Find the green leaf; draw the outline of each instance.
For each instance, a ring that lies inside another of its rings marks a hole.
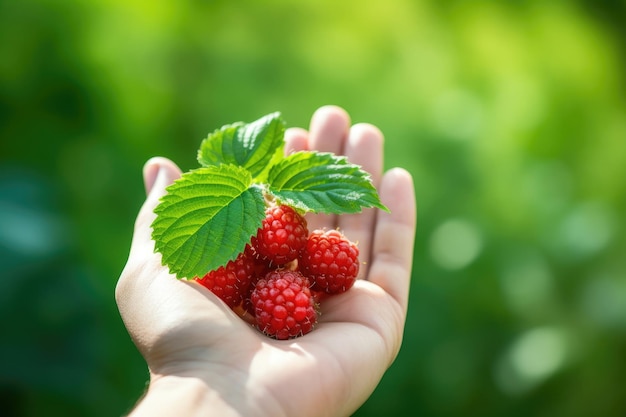
[[[202,276],[236,258],[260,226],[264,217],[265,203],[262,189],[253,183],[250,172],[243,168],[224,164],[200,168],[184,173],[180,178],[167,188],[167,194],[163,196],[160,203],[153,211],[158,215],[152,225],[156,251],[162,254],[163,263],[179,278],[190,278]]]
[[[282,202],[286,203],[304,211],[319,212],[339,214],[360,212],[362,208],[375,207],[388,210],[381,202],[377,192],[371,181],[370,175],[357,165],[349,163],[345,157],[337,156],[331,153],[322,153],[311,151],[300,151],[292,154],[284,158],[271,169],[268,176],[269,192]]]
[[[240,122],[225,126],[209,135],[201,144],[198,153],[198,162],[203,166],[219,165],[223,163],[237,165],[249,170],[253,178],[263,177],[276,158],[283,156],[285,124],[279,113],[275,112],[248,124]]]

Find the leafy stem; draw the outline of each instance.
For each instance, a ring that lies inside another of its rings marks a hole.
[[[303,151],[284,156],[285,123],[277,111],[248,124],[241,122],[227,125],[215,131],[202,141],[198,153],[199,168],[186,172],[168,188],[155,210],[157,216],[152,225],[156,251],[162,254],[163,263],[179,278],[193,279],[219,267],[236,258],[261,225],[266,207],[271,200],[294,207],[301,212],[330,213],[338,214],[359,212],[363,208],[373,207],[388,210],[382,203],[368,173],[342,156],[314,151]]]

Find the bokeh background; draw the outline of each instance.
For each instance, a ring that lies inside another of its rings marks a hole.
[[[404,166],[414,175],[419,214],[410,307],[403,348],[396,362],[356,416],[626,416],[626,221],[626,5],[621,1],[302,0],[292,1],[0,0],[0,408],[3,416],[111,416],[126,413],[143,392],[148,374],[118,315],[112,292],[127,255],[134,219],[144,197],[140,168],[151,155],[169,156],[185,170],[196,167],[195,152],[205,135],[226,123],[254,120],[278,109],[290,126],[307,127],[312,111],[325,104],[343,105],[355,122],[372,122],[386,133],[386,166]]]

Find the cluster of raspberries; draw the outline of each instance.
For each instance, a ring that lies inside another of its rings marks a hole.
[[[289,205],[269,206],[261,227],[242,253],[234,260],[202,277],[196,277],[195,280],[213,292],[241,317],[250,322],[266,335],[280,340],[298,337],[311,331],[317,322],[319,302],[325,296],[344,292],[353,286],[359,270],[358,247],[337,230],[314,230],[309,233],[306,220]]]

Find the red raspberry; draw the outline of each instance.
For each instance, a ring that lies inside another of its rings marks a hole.
[[[277,267],[257,253],[253,246],[249,245],[246,245],[245,253],[254,261],[254,270],[252,282],[244,298],[242,307],[245,312],[253,316],[254,316],[254,307],[250,300],[250,296],[258,280],[265,277],[268,273],[277,269]]]
[[[311,294],[308,279],[298,271],[282,270],[269,272],[266,277],[259,280],[251,294],[251,301],[255,311],[256,325],[259,330],[265,334],[280,340],[294,338],[309,333],[317,322],[317,316],[316,305]]]
[[[257,253],[256,249],[252,246],[248,244],[245,248],[245,252],[248,257],[253,260],[254,266],[254,274],[256,279],[263,277],[269,272],[276,267],[271,265],[264,257]]]
[[[297,258],[300,251],[305,245],[308,237],[308,232],[306,220],[292,208],[286,205],[268,207],[266,211],[266,216],[262,223],[262,227],[258,230],[257,235],[252,238],[252,243],[257,253],[275,265],[283,265]]]
[[[344,292],[351,288],[355,281],[359,271],[359,251],[355,243],[351,242],[338,230],[316,230],[310,233],[307,243],[300,256],[298,263],[300,269],[312,282],[312,290],[323,291],[330,294],[334,294]]]
[[[230,307],[233,308],[241,304],[248,291],[252,281],[254,273],[254,262],[245,251],[234,260],[215,270],[211,271],[201,278],[194,279],[202,285],[210,290],[221,299]]]

